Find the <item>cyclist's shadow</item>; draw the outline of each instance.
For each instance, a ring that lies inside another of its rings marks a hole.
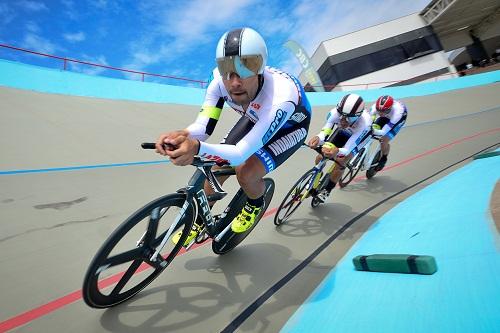
[[[320,234],[331,235],[346,223],[346,221],[355,215],[351,206],[342,203],[330,202],[335,200],[334,196],[338,195],[336,189],[332,194],[333,198],[329,197],[329,202],[322,204],[315,208],[311,208],[308,201],[304,202],[304,207],[300,207],[286,222],[276,228],[277,232],[286,236],[295,238],[304,237],[308,237]]]
[[[190,260],[186,265],[187,269],[198,270],[207,270],[212,273],[221,275],[219,279],[224,282],[231,293],[229,297],[225,302],[232,313],[230,318],[234,318],[239,315],[267,291],[269,294],[258,307],[259,315],[253,316],[251,320],[246,320],[241,326],[241,331],[259,332],[267,331],[271,321],[269,317],[273,314],[294,305],[302,304],[297,297],[290,298],[287,293],[281,294],[275,283],[282,278],[286,280],[286,275],[303,262],[292,258],[292,251],[287,247],[277,244],[259,243],[257,244],[243,244],[227,255],[214,258],[210,257]],[[317,271],[314,281],[308,281],[311,290],[294,291],[294,294],[303,293],[304,299],[312,292],[314,288],[333,267],[323,266],[316,263],[310,263],[308,267]],[[239,307],[234,309],[234,305]]]
[[[103,327],[111,331],[124,332],[165,332],[193,328],[202,323],[216,320],[219,313],[226,311],[232,312],[229,316],[225,315],[216,329],[223,329],[228,323],[228,318],[234,318],[264,292],[270,285],[297,266],[301,262],[291,259],[291,251],[286,247],[276,244],[261,243],[247,245],[243,244],[224,256],[211,255],[201,258],[191,259],[186,262],[185,267],[199,282],[185,282],[146,289],[127,302],[105,311],[101,318],[101,323]],[[289,298],[283,299],[273,297],[271,302],[267,302],[260,307],[266,311],[278,311],[291,305]],[[269,324],[269,320],[260,320],[263,331]],[[331,267],[317,267],[321,271],[327,272]],[[134,318],[127,322],[125,318]],[[259,325],[254,322],[250,325]]]
[[[378,175],[371,179],[365,179],[355,182],[350,183],[344,188],[340,189],[341,192],[357,192],[362,191],[370,193],[379,194],[390,194],[398,192],[407,187],[408,185],[398,180],[386,175]]]

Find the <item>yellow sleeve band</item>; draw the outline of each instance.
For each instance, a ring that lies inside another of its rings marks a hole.
[[[324,128],[320,131],[323,133],[327,136],[331,134],[332,134],[333,130],[332,128],[327,127],[325,128]]]
[[[329,142],[325,142],[323,145],[323,147],[331,149],[336,148],[336,147],[333,143]]]
[[[381,128],[381,126],[377,124],[373,124],[372,127],[374,130],[380,130]]]
[[[222,109],[217,107],[206,106],[202,106],[201,113],[203,115],[209,118],[216,119],[214,120],[219,120],[219,119]]]

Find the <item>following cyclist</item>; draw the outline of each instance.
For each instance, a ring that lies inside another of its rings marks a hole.
[[[363,100],[358,94],[347,94],[341,100],[336,107],[330,110],[327,120],[320,133],[310,139],[308,145],[314,148],[322,145],[321,151],[324,156],[328,158],[335,158],[338,167],[335,167],[330,175],[329,181],[325,188],[316,195],[320,202],[325,202],[333,188],[334,188],[341,177],[348,162],[358,151],[362,147],[368,142],[371,134],[371,129],[372,119],[369,113],[365,109],[365,105]],[[321,154],[316,157],[315,163],[318,164],[323,157]],[[334,132],[334,125],[338,125],[337,126]]]
[[[219,40],[216,51],[217,67],[214,71],[214,77],[207,88],[205,99],[196,120],[185,129],[161,134],[156,143],[156,152],[169,157],[174,165],[187,165],[192,163],[195,155],[224,164],[235,166],[237,180],[249,199],[239,214],[232,222],[231,229],[236,233],[242,233],[250,228],[261,211],[264,203],[263,197],[265,190],[264,176],[277,168],[299,149],[307,136],[311,115],[311,108],[303,88],[297,79],[283,71],[265,66],[268,54],[265,42],[259,33],[249,28],[240,28],[226,32]],[[221,114],[225,102],[241,116],[220,144],[211,144],[204,142],[213,132]],[[188,245],[201,229],[196,226],[184,243]],[[214,192],[205,182],[205,191],[209,194]],[[164,148],[164,144],[174,145],[172,150]],[[179,234],[173,241],[178,242]],[[221,184],[226,180],[222,177]]]
[[[407,116],[407,107],[401,102],[388,95],[383,95],[378,98],[376,102],[371,106],[370,113],[374,120],[372,127],[373,129],[373,135],[380,137],[381,149],[382,155],[375,169],[377,171],[382,170],[386,164],[390,148],[389,142],[394,138],[406,122]]]

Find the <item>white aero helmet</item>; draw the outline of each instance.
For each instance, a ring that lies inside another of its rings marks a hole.
[[[227,32],[221,37],[217,45],[216,54],[216,60],[219,71],[221,75],[224,79],[229,79],[231,73],[235,73],[242,78],[247,78],[258,74],[262,74],[266,65],[268,53],[266,45],[264,40],[258,32],[250,28],[239,28]]]
[[[341,117],[345,117],[352,121],[358,118],[362,113],[365,107],[365,104],[363,100],[359,95],[355,94],[346,94],[337,105],[337,110]]]

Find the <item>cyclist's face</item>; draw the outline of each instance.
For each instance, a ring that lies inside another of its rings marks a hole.
[[[351,117],[341,116],[340,119],[340,125],[342,128],[346,128],[354,124],[359,117]]]
[[[340,124],[341,128],[345,128],[344,129],[348,127],[349,127],[350,123],[346,120],[348,119],[344,117],[341,117],[340,120]]]
[[[258,88],[258,75],[254,75],[250,77],[243,79],[239,77],[236,73],[231,73],[229,79],[223,78],[223,83],[231,98],[235,103],[244,107],[248,106],[251,101],[255,98]]]

